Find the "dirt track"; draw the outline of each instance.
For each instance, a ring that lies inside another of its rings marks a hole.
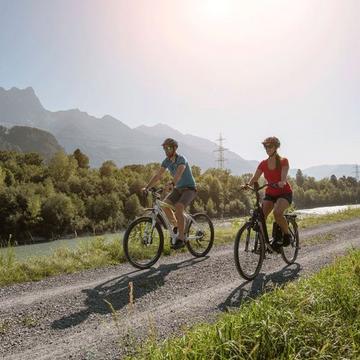
[[[246,282],[239,277],[234,265],[232,244],[212,249],[208,257],[194,260],[188,252],[172,257],[162,257],[156,266],[150,270],[138,271],[126,264],[108,268],[55,277],[35,283],[29,283],[0,288],[0,359],[115,359],[132,349],[135,340],[154,332],[163,337],[183,330],[185,326],[198,322],[215,320],[216,315],[230,307],[238,307],[242,298],[249,296],[255,296],[264,290],[277,284],[283,284],[313,272],[332,261],[334,257],[344,254],[351,246],[360,247],[360,220],[353,220],[307,230],[299,233],[302,240],[315,235],[330,233],[334,235],[333,240],[324,244],[301,247],[296,265],[286,266],[280,256],[271,256],[266,259],[260,275],[252,282]],[[134,282],[135,305],[131,307],[128,303],[128,281]],[[116,312],[116,321],[106,301],[111,303]]]

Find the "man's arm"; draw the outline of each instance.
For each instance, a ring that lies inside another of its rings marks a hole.
[[[153,187],[162,177],[164,173],[167,170],[163,167],[160,167],[160,168],[157,173],[153,176],[149,182],[146,187],[146,189]]]
[[[184,172],[186,168],[187,167],[183,164],[182,164],[178,166],[177,170],[173,179],[173,183],[175,187],[177,183],[180,179]]]

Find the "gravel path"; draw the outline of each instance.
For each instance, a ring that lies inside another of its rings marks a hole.
[[[244,297],[257,295],[266,289],[315,272],[351,247],[360,247],[360,219],[322,226],[300,232],[301,240],[313,236],[331,233],[331,240],[325,244],[303,246],[300,250],[297,263],[286,267],[280,255],[270,255],[265,261],[260,275],[252,282],[246,282],[238,276],[233,259],[233,244],[212,249],[208,257],[194,260],[189,253],[179,254],[173,257],[162,257],[155,268],[139,271],[126,264],[107,268],[54,277],[35,283],[29,283],[0,288],[0,359],[117,359],[134,348],[134,342],[150,333],[162,337],[183,331],[187,327],[198,322],[213,321],[219,313],[233,307],[237,307]],[[128,285],[131,280],[134,285],[135,305],[128,305]],[[117,313],[113,314],[107,302],[111,303]]]

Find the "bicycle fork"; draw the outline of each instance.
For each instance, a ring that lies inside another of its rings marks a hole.
[[[156,221],[158,213],[155,211],[153,211],[151,216],[152,220],[151,223],[149,222],[146,223],[144,233],[142,239],[144,245],[149,246],[152,244],[153,240],[153,232],[156,225]]]

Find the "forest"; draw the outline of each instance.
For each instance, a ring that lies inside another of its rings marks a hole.
[[[59,151],[47,162],[38,153],[24,153],[12,151],[0,151],[0,241],[4,246],[10,241],[20,244],[29,243],[46,239],[55,239],[65,236],[76,236],[82,234],[101,234],[107,232],[115,232],[126,227],[131,220],[142,213],[143,208],[151,205],[149,198],[145,198],[141,190],[161,164],[153,163],[142,165],[131,165],[120,168],[112,161],[106,161],[98,168],[90,168],[88,156],[78,149],[72,155]],[[203,172],[198,166],[191,166],[197,183],[198,194],[189,211],[205,211],[213,218],[235,217],[247,215],[253,203],[253,194],[241,190],[241,185],[248,181],[252,174],[234,176],[228,170],[210,169]],[[320,180],[303,175],[299,169],[295,178],[289,178],[294,194],[294,207],[298,209],[333,205],[354,204],[360,202],[360,182],[352,177],[339,177],[333,176]],[[170,174],[166,174],[160,187],[170,180]]]

